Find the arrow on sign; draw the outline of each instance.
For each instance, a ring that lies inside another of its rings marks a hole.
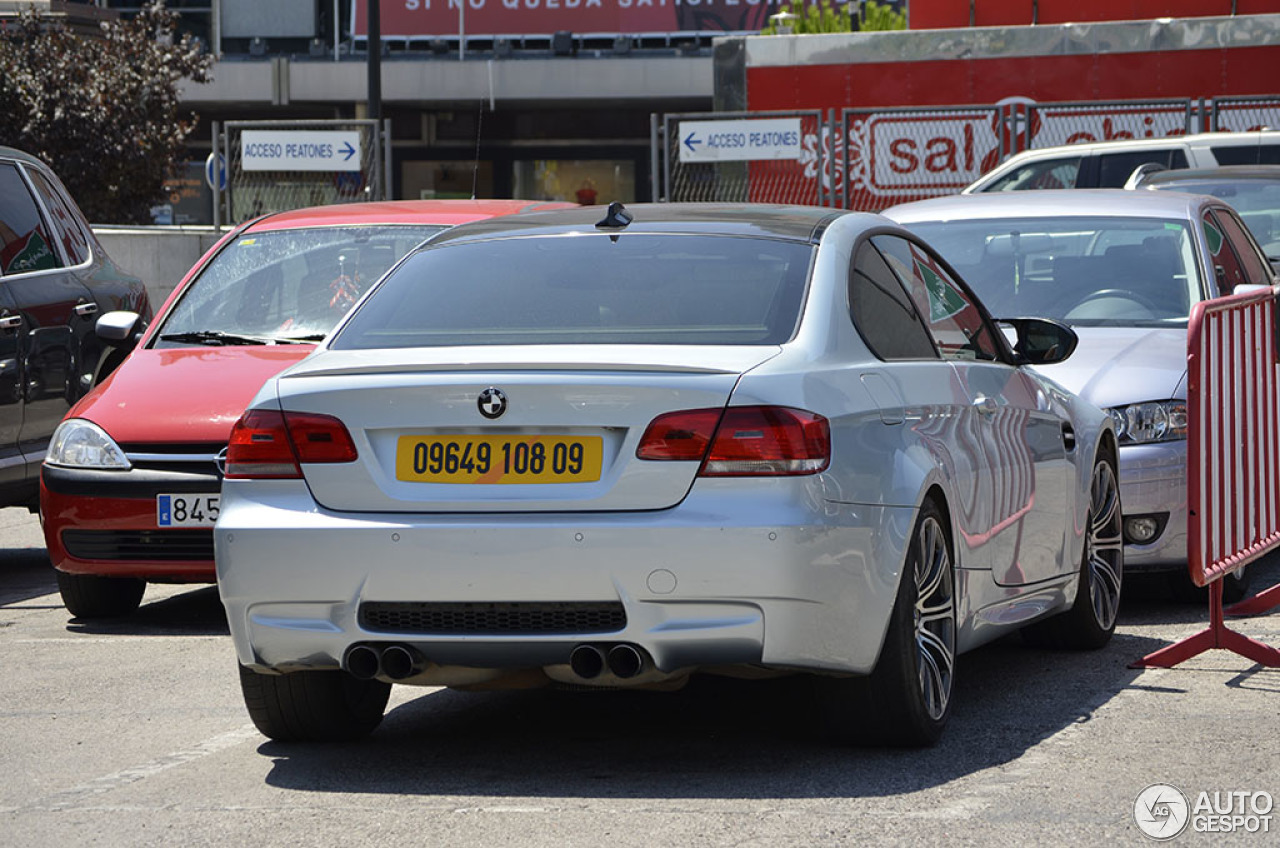
[[[344,142],[344,146],[338,151],[345,154],[344,161],[348,161],[357,151],[348,140],[348,142]]]
[[[700,145],[704,142],[699,139],[695,139],[693,131],[684,140],[684,144],[688,147],[691,152],[696,152],[696,145]]]

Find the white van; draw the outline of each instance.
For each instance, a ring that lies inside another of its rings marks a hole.
[[[1221,165],[1280,164],[1280,131],[1253,131],[1249,132],[1224,132],[1076,144],[1028,150],[1014,155],[964,189],[962,194],[1035,189],[1092,188],[1122,188],[1138,166],[1150,164],[1169,170],[1210,167]]]

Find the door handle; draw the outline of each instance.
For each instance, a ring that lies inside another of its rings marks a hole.
[[[6,316],[0,317],[0,330],[18,329],[23,321],[21,315],[10,315]]]
[[[98,304],[91,302],[77,304],[74,308],[75,315],[84,316],[90,315],[98,311]]]
[[[998,402],[993,398],[980,396],[972,403],[978,412],[987,416],[994,415],[998,409]]]

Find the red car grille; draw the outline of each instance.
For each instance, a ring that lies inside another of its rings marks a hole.
[[[155,561],[210,561],[214,559],[213,529],[124,531],[66,530],[62,533],[62,544],[73,558],[88,560]]]

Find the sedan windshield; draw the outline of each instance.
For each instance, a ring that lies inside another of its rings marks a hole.
[[[1235,209],[1269,257],[1280,257],[1280,179],[1218,179],[1199,179],[1153,184],[1152,188],[1211,195],[1224,200]]]
[[[165,319],[157,336],[157,346],[170,346],[283,343],[321,340],[362,294],[401,257],[444,227],[432,225],[390,225],[311,228],[245,234],[228,244],[193,281]]]
[[[1202,286],[1188,225],[1184,221],[1144,218],[1098,217],[1064,217],[911,223],[907,226],[933,244],[976,292],[992,314],[1000,318],[1044,317],[1084,326],[1161,326],[1186,324],[1192,303],[1202,299]]]
[[[790,339],[797,324],[813,250],[807,243],[759,238],[632,233],[531,237],[440,245],[412,256],[369,297],[331,344],[336,349],[479,345],[626,344],[735,345],[780,344]]]

